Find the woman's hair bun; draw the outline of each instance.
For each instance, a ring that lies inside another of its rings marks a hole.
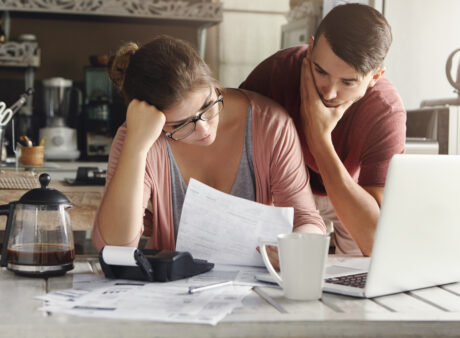
[[[111,79],[115,86],[120,90],[122,90],[126,72],[126,70],[129,65],[132,55],[134,55],[139,48],[137,44],[133,42],[129,42],[118,49],[118,50],[115,54],[111,56],[108,65],[108,72]]]

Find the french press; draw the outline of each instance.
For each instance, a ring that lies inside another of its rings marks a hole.
[[[49,188],[50,176],[45,173],[40,175],[39,179],[41,187],[27,192],[19,200],[0,206],[0,215],[8,215],[7,220],[1,256],[0,266],[6,266],[10,270],[22,275],[44,277],[60,275],[74,268],[73,261],[75,257],[73,235],[69,215],[67,211],[72,205],[65,195],[55,189]]]

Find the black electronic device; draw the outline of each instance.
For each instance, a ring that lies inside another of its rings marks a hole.
[[[106,181],[106,170],[101,170],[96,167],[78,167],[76,177],[75,179],[66,178],[65,180],[67,184],[74,185],[105,185]]]
[[[116,263],[104,256],[104,251],[108,247],[104,247],[99,254],[99,259],[102,270],[106,278],[115,279],[120,279],[163,282],[172,281],[190,277],[199,274],[209,271],[214,267],[214,264],[201,259],[194,259],[189,252],[166,251],[142,249],[133,249],[125,254],[133,256],[133,264],[129,263]]]

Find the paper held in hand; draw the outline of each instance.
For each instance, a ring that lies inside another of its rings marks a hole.
[[[188,251],[196,258],[205,259],[214,263],[240,265],[263,266],[263,261],[256,249],[260,241],[274,241],[278,234],[292,232],[294,212],[293,207],[275,207],[258,203],[226,194],[208,186],[194,179],[190,179],[182,211],[176,246],[177,251]]]

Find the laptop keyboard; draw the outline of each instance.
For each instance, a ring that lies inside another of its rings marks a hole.
[[[367,273],[360,273],[358,274],[348,275],[339,277],[329,278],[326,279],[325,282],[329,283],[342,285],[354,287],[359,288],[364,288],[366,283]]]

